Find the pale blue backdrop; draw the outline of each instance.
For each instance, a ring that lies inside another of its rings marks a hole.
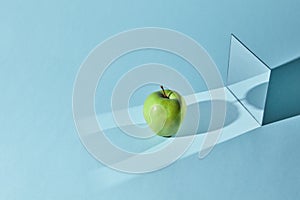
[[[261,0],[243,1],[238,0],[218,1],[198,1],[194,0],[186,1],[173,0],[131,1],[114,0],[110,1],[69,1],[65,0],[43,1],[0,0],[0,185],[0,199],[6,200],[17,199],[31,200],[36,199],[52,200],[59,199],[181,199],[300,199],[300,116],[285,120],[253,131],[217,146],[209,156],[203,160],[198,160],[197,154],[178,161],[171,166],[156,172],[143,175],[133,175],[121,173],[105,167],[89,155],[78,138],[72,116],[72,96],[73,84],[80,65],[89,52],[99,43],[114,34],[133,28],[151,26],[174,29],[188,35],[205,47],[216,63],[224,80],[226,76],[229,48],[230,34],[234,33],[250,48],[270,66],[277,66],[300,55],[300,2],[296,0]]]

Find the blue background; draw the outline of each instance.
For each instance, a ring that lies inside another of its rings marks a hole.
[[[149,1],[65,1],[20,1],[0,1],[0,126],[0,199],[138,199],[289,199],[300,199],[300,193],[300,144],[300,118],[296,117],[260,128],[217,146],[210,155],[203,160],[198,160],[197,154],[180,160],[166,168],[149,174],[135,175],[120,173],[105,167],[91,157],[82,145],[77,135],[72,116],[72,96],[73,84],[80,65],[89,52],[99,43],[110,36],[132,28],[152,26],[174,29],[190,36],[205,47],[217,65],[224,80],[226,76],[229,48],[230,34],[234,33],[252,50],[272,68],[300,56],[300,2],[296,0],[280,1],[265,0],[241,1],[179,1],[173,0],[161,1],[157,0]]]

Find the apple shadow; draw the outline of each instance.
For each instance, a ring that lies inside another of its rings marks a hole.
[[[224,125],[220,124],[209,131],[220,129],[229,125],[233,123],[237,120],[239,116],[239,112],[236,106],[232,103],[228,101],[220,100],[215,100],[211,101],[207,100],[207,101],[198,102],[190,104],[187,108],[187,112],[190,110],[199,109],[200,118],[199,118],[197,131],[193,130],[189,127],[195,127],[196,117],[187,113],[183,123],[184,123],[184,130],[178,135],[172,137],[184,137],[193,135],[198,134],[203,134],[208,132],[211,119],[211,106],[213,102],[217,106],[226,104],[226,112],[225,121]],[[167,137],[162,137],[154,134],[152,137],[142,138],[134,137],[123,132],[122,127],[114,126],[116,127],[112,127],[104,129],[103,132],[108,140],[114,145],[120,148],[129,152],[136,153],[141,153],[146,151],[156,146],[168,141],[171,138]],[[142,122],[138,124],[131,124],[125,126],[128,128],[138,126],[148,126]]]
[[[124,126],[120,127],[117,127],[106,129],[105,128],[104,133],[107,139],[114,145],[126,151],[134,153],[141,153],[148,150],[149,149],[166,141],[169,138],[159,136],[154,134],[151,137],[145,138],[134,137],[130,135],[123,132],[122,127],[124,128]],[[128,125],[125,127],[129,128],[133,128],[138,124],[132,124],[133,125]],[[140,125],[147,125],[145,124],[139,124]]]
[[[266,93],[267,91],[268,83],[262,83],[252,88],[247,92],[246,97],[246,101],[250,104],[258,109],[263,110],[265,105],[265,101],[262,100],[265,99]]]
[[[226,104],[225,122],[210,129],[210,131],[217,130],[225,127],[233,123],[237,120],[239,116],[239,112],[236,106],[232,102],[221,100],[215,100],[211,101],[207,100],[207,101],[198,102],[188,105],[187,113],[182,126],[184,126],[183,131],[178,135],[172,137],[182,137],[189,136],[197,134],[202,134],[207,133],[210,127],[211,115],[211,106],[213,102],[217,107]],[[115,145],[121,148],[131,152],[140,153],[146,151],[146,150],[162,143],[169,139],[169,137],[162,137],[157,135],[147,138],[141,138],[133,137],[129,135],[124,133],[120,127],[112,127],[104,130],[105,136]],[[195,127],[194,123],[196,123],[196,116],[189,115],[189,110],[193,110],[198,108],[200,116],[198,123],[198,128],[195,132],[191,127]],[[128,127],[143,126],[147,125],[142,123],[138,124],[125,125]]]
[[[211,100],[213,101],[207,100],[209,101],[205,101],[194,103],[188,106],[188,108],[187,112],[190,110],[199,109],[200,118],[199,119],[198,124],[198,128],[196,132],[196,134],[194,130],[188,130],[189,125],[196,122],[194,121],[196,120],[195,116],[191,116],[187,113],[184,123],[188,123],[189,124],[185,124],[186,129],[181,132],[184,132],[176,136],[177,137],[181,137],[198,134],[203,134],[209,132],[207,131],[212,131],[220,129],[227,126],[231,124],[238,119],[239,115],[239,112],[236,106],[232,103],[228,101],[220,100]],[[210,126],[211,118],[211,105],[213,104],[217,107],[224,105],[225,102],[226,108],[225,120],[224,124],[220,124],[212,128],[208,127]]]

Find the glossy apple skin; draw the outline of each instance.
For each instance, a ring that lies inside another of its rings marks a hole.
[[[158,91],[151,94],[147,97],[144,103],[143,112],[144,117],[146,121],[149,126],[156,134],[161,136],[168,137],[172,136],[176,134],[184,118],[186,110],[186,104],[184,98],[180,94],[175,91],[165,90],[166,95],[170,97],[166,98],[163,93],[163,91]]]

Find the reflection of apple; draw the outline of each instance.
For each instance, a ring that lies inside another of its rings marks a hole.
[[[157,135],[164,136],[168,137],[173,135],[177,132],[184,117],[186,110],[186,104],[184,98],[180,94],[175,91],[168,90],[164,90],[163,86],[161,86],[161,91],[154,92],[147,97],[144,103],[143,113],[146,121],[149,126]]]

